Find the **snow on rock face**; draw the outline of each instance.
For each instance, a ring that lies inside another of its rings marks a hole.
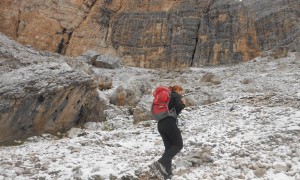
[[[174,180],[209,179],[279,179],[291,180],[300,179],[300,110],[298,94],[300,88],[299,79],[299,73],[300,63],[291,56],[280,60],[273,60],[263,59],[235,66],[206,68],[200,69],[195,68],[181,72],[182,78],[172,78],[173,83],[184,82],[185,89],[190,91],[190,96],[196,96],[198,92],[222,94],[223,98],[218,101],[206,105],[187,107],[179,117],[179,126],[181,130],[185,148],[174,158],[173,165]],[[65,136],[58,138],[47,134],[30,138],[18,146],[0,147],[0,179],[16,179],[149,179],[148,165],[159,158],[163,152],[163,144],[156,128],[156,122],[151,120],[134,124],[133,114],[117,112],[109,117],[106,122],[92,122],[85,124],[85,129],[73,129]],[[214,74],[219,78],[220,84],[204,84],[199,81],[201,76],[209,72]],[[165,79],[161,79],[162,83],[171,83]],[[103,93],[111,93],[114,89]],[[115,76],[114,83],[118,82]],[[123,78],[119,77],[121,83]]]

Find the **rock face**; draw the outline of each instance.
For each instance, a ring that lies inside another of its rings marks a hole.
[[[60,56],[49,53],[39,53],[31,49],[16,44],[9,39],[0,34],[0,96],[0,121],[1,125],[0,130],[0,143],[12,140],[45,133],[55,133],[59,131],[65,131],[86,121],[99,121],[104,120],[103,112],[105,108],[105,102],[100,99],[97,90],[97,85],[93,79],[87,74],[73,69]]]
[[[282,0],[268,1],[250,0],[245,2],[250,11],[254,14],[255,22],[255,27],[257,32],[257,36],[258,42],[262,50],[275,50],[278,48],[287,47],[291,51],[300,51],[300,28],[299,19],[300,15],[299,13],[300,5],[299,1],[295,0],[288,1]]]
[[[103,54],[120,55],[124,63],[134,66],[152,68],[167,68],[235,63],[252,59],[260,55],[263,50],[275,50],[279,47],[285,46],[292,51],[299,51],[300,38],[299,12],[300,6],[298,0],[271,0],[261,1],[245,0],[241,1],[231,0],[167,0],[163,1],[151,0],[134,0],[130,1],[114,0],[85,0],[63,1],[55,0],[51,1],[43,0],[2,0],[0,6],[0,31],[24,44],[30,44],[36,48],[73,56],[79,55],[88,50],[94,50]]]
[[[247,13],[246,8],[239,3],[233,4],[228,1],[222,1],[218,2],[210,1],[179,1],[169,11],[165,12],[161,11],[148,13],[140,12],[133,13],[131,12],[125,12],[119,15],[122,20],[115,23],[113,29],[116,29],[112,36],[113,45],[119,52],[122,56],[129,56],[134,57],[125,62],[135,66],[156,68],[161,66],[166,67],[195,66],[215,64],[222,64],[232,62],[237,62],[243,60],[248,60],[259,55],[260,49],[257,43],[254,22]]]

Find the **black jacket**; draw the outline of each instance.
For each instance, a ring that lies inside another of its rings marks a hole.
[[[178,116],[185,107],[185,103],[184,105],[182,101],[182,96],[179,94],[173,91],[172,90],[171,96],[170,103],[169,101],[169,106],[168,106],[170,110],[174,108],[175,108],[177,116]]]

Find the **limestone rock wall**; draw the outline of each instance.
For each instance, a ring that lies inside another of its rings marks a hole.
[[[14,42],[0,34],[0,128],[0,143],[44,133],[49,133],[53,134],[60,131],[65,131],[75,126],[88,121],[100,121],[105,120],[104,113],[106,106],[105,101],[99,98],[95,81],[87,74],[75,70],[68,65],[60,55],[43,52],[40,53],[28,48],[15,44]]]
[[[262,50],[274,50],[281,47],[287,47],[291,51],[300,51],[300,1],[296,0],[290,0],[262,1],[256,0],[250,1],[250,0],[245,2],[250,11],[254,14],[255,20],[255,27],[257,32],[259,32],[257,36],[259,44]]]
[[[198,36],[196,40],[197,45],[196,46],[195,53],[193,57],[194,64],[197,66],[202,65],[212,65],[232,63],[249,60],[259,56],[261,50],[257,40],[257,36],[253,18],[243,3],[229,3],[232,1],[219,1],[218,3],[214,3],[209,6],[206,13],[204,13],[204,18],[202,18],[199,25]]]
[[[163,1],[153,0],[74,0],[70,1],[62,0],[2,0],[0,4],[0,31],[24,44],[29,44],[39,49],[55,52],[72,56],[77,56],[88,50],[93,50],[103,54],[119,55],[124,63],[128,65],[149,68],[156,68],[160,67],[167,68],[235,63],[248,60],[258,56],[265,50],[274,50],[278,47],[284,46],[293,51],[299,51],[299,0],[267,0],[263,1],[255,0],[168,0]]]
[[[57,0],[50,1],[46,0],[28,0],[24,1],[12,0],[5,0],[1,2],[1,23],[0,27],[2,32],[24,44],[29,44],[41,50],[48,50],[55,52],[64,53],[74,30],[78,28],[84,21],[94,5],[96,0],[75,0],[69,1],[65,0],[61,1]]]

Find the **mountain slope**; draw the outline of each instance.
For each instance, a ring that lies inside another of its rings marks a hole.
[[[201,90],[209,92],[208,89],[217,91],[223,95],[223,99],[207,105],[189,107],[182,112],[179,121],[179,126],[182,131],[184,143],[184,149],[174,159],[174,180],[196,179],[300,179],[300,87],[299,83],[300,73],[300,59],[294,54],[290,54],[287,58],[276,60],[265,58],[258,58],[251,62],[233,66],[198,68],[193,68],[181,73],[180,77],[186,79],[185,88],[192,90],[197,86],[195,78],[204,72],[214,73],[222,83],[202,85]],[[74,128],[60,138],[45,134],[41,136],[32,137],[19,146],[0,147],[0,179],[10,178],[19,179],[148,179],[148,165],[159,158],[163,150],[161,139],[156,129],[156,123],[151,120],[134,124],[132,114],[123,114],[101,123],[92,122],[86,123],[84,129]],[[161,78],[162,83],[167,81]]]

